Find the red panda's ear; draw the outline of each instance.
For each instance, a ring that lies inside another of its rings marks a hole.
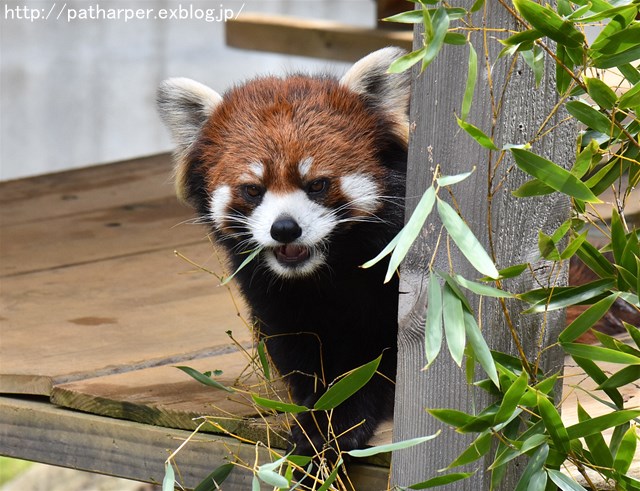
[[[406,70],[402,73],[392,74],[387,71],[392,62],[407,53],[403,49],[395,47],[388,47],[376,51],[364,57],[354,64],[341,79],[340,84],[365,97],[371,102],[390,116],[392,120],[398,124],[398,130],[402,137],[408,139],[408,117],[410,90],[411,70]]]
[[[186,78],[172,78],[162,82],[158,88],[157,97],[157,107],[163,121],[170,131],[176,147],[175,156],[175,181],[177,194],[181,199],[186,200],[186,176],[188,164],[187,158],[190,147],[197,139],[203,126],[222,100],[221,96],[217,92],[202,84]]]

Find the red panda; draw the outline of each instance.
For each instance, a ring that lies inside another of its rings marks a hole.
[[[292,428],[291,443],[296,454],[315,456],[327,449],[344,451],[364,446],[382,420],[392,417],[396,371],[398,279],[383,283],[387,265],[383,261],[368,270],[359,266],[379,253],[403,226],[408,129],[409,73],[386,74],[389,64],[405,52],[397,48],[386,48],[370,54],[355,64],[341,79],[295,75],[284,78],[258,78],[230,90],[222,96],[206,86],[185,78],[169,79],[158,88],[158,108],[175,141],[176,184],[178,196],[192,205],[211,228],[216,242],[227,251],[233,271],[239,268],[249,252],[259,248],[260,254],[235,276],[254,317],[258,336],[265,341],[271,359],[288,384],[295,402],[311,408],[331,382],[341,375],[382,355],[379,373],[364,388],[332,411],[330,423],[325,416],[305,414],[298,419],[301,426]],[[574,283],[591,273],[573,260],[571,267]],[[638,326],[640,313],[623,311],[620,317]],[[620,333],[621,324],[612,327]]]
[[[382,355],[379,371],[364,388],[332,411],[330,423],[325,416],[303,414],[290,439],[295,454],[314,455],[329,449],[344,451],[364,446],[381,420],[392,417],[396,363],[398,281],[384,283],[385,263],[366,270],[359,266],[379,253],[403,226],[408,127],[409,73],[386,74],[389,64],[405,52],[397,48],[386,48],[370,54],[355,64],[342,78],[299,76],[257,78],[222,95],[192,80],[180,78],[163,81],[158,92],[158,109],[177,146],[175,157],[177,194],[195,208],[202,219],[210,223],[215,241],[227,251],[234,271],[253,249],[261,248],[259,255],[235,275],[254,318],[259,338],[264,339],[270,356],[296,402],[311,408],[330,383],[341,375]]]

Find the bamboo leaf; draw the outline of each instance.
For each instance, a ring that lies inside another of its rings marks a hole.
[[[229,276],[221,281],[221,287],[227,284],[234,278],[237,273],[245,267],[262,251],[262,246],[250,252],[247,257],[234,272],[234,273]]]
[[[528,384],[527,372],[523,371],[516,381],[506,391],[504,395],[498,411],[495,416],[494,424],[500,423],[506,421],[513,413],[516,409],[517,405],[525,392]]]
[[[534,28],[555,41],[568,47],[579,47],[583,45],[584,41],[584,36],[580,31],[576,30],[572,22],[564,20],[549,7],[545,7],[530,0],[514,0],[514,5],[518,11]]]
[[[436,196],[435,189],[430,186],[425,192],[422,198],[401,232],[400,238],[391,256],[385,279],[385,283],[389,282],[400,264],[405,257],[411,246],[419,234],[427,218],[432,211]]]
[[[566,328],[561,332],[558,339],[562,343],[572,342],[581,335],[596,324],[600,318],[606,314],[616,300],[618,296],[617,294],[612,294],[594,304],[581,314]]]
[[[184,366],[176,366],[176,367],[202,384],[206,385],[232,393],[235,392],[234,389],[227,387],[219,382],[215,381],[210,377],[190,367]]]
[[[499,271],[499,279],[504,279],[517,277],[521,274],[528,268],[528,263],[523,263],[525,264],[520,264],[511,266],[503,269]],[[492,281],[491,278],[486,277],[481,279],[484,281]]]
[[[635,365],[640,364],[640,357],[608,348],[604,348],[597,346],[593,346],[574,343],[561,343],[562,347],[571,355],[596,361],[603,361],[611,363],[626,364],[631,364]]]
[[[400,73],[410,68],[417,63],[421,61],[424,57],[426,53],[426,48],[423,48],[413,51],[393,61],[386,72],[391,73]]]
[[[612,375],[604,382],[597,387],[597,390],[615,388],[621,387],[634,382],[640,379],[640,365],[631,365],[624,368]]]
[[[506,46],[516,46],[525,43],[534,41],[544,35],[539,31],[534,29],[530,29],[528,30],[522,31],[512,35],[507,38],[503,40],[497,40],[501,43]]]
[[[526,491],[540,491],[546,489],[547,479],[547,474],[544,468],[540,468],[530,477],[528,486]]]
[[[576,356],[573,356],[574,360],[584,371],[587,375],[593,379],[596,383],[601,384],[606,381],[608,377],[596,363],[589,359]],[[604,389],[604,391],[615,405],[615,407],[620,408],[624,407],[624,401],[620,392],[616,389]],[[596,398],[592,393],[590,396]]]
[[[258,478],[267,484],[275,487],[282,488],[289,488],[289,481],[283,476],[273,470],[275,463],[279,466],[284,462],[284,458],[283,458],[273,463],[265,464],[259,467],[257,473]]]
[[[570,172],[578,178],[582,178],[589,170],[591,167],[591,163],[594,157],[598,155],[599,148],[597,142],[591,140],[580,153],[577,158]]]
[[[514,491],[527,491],[529,482],[532,476],[541,469],[542,469],[544,464],[547,459],[549,452],[549,444],[543,444],[534,453],[529,460],[525,469]]]
[[[445,284],[443,294],[443,310],[444,330],[449,351],[453,359],[459,367],[461,366],[465,344],[465,326],[462,302],[447,283]]]
[[[285,402],[277,400],[273,400],[260,397],[252,393],[252,398],[254,402],[258,405],[262,407],[275,410],[279,412],[286,413],[290,413],[294,414],[310,410],[307,407],[300,405]]]
[[[573,68],[573,63],[570,58],[564,45],[558,43],[556,57],[557,57],[556,66],[556,90],[561,95],[565,94],[571,85],[572,79],[571,75],[565,70],[565,66],[571,72]]]
[[[613,466],[615,470],[622,474],[624,474],[628,472],[635,456],[638,437],[635,425],[631,425],[624,435],[621,441],[615,456]]]
[[[483,284],[471,281],[466,279],[460,275],[455,275],[451,277],[461,286],[479,295],[492,297],[495,298],[514,298],[514,295],[506,291],[502,290]]]
[[[596,273],[599,277],[611,277],[614,275],[615,269],[609,260],[595,247],[587,241],[584,241],[581,245],[577,252],[578,256],[587,267]]]
[[[538,234],[538,247],[540,252],[540,256],[548,260],[556,261],[560,259],[560,254],[552,238],[540,230]]]
[[[437,178],[436,181],[439,186],[444,187],[453,185],[463,181],[469,177],[473,172],[475,168],[473,170],[468,172],[450,176],[442,176]]]
[[[587,421],[575,424],[566,428],[566,430],[571,440],[602,432],[607,429],[629,422],[630,420],[640,416],[640,410],[620,410],[608,414],[592,418]]]
[[[468,472],[464,473],[453,473],[440,476],[409,486],[408,489],[414,490],[418,490],[427,489],[444,485],[459,481],[470,477],[476,472]]]
[[[487,344],[473,315],[467,311],[463,312],[466,335],[472,348],[477,361],[497,387],[500,385],[497,370],[491,353]]]
[[[556,447],[556,449],[565,454],[569,452],[570,448],[569,436],[567,430],[563,424],[559,413],[553,404],[548,400],[546,396],[538,395],[537,399],[537,403],[540,415],[550,436]]]
[[[162,484],[162,491],[174,491],[175,479],[175,473],[172,465],[170,461],[165,461],[165,473]]]
[[[524,454],[546,442],[548,437],[543,434],[534,434],[523,441],[519,449],[511,449],[509,448],[498,456],[496,458],[489,468],[489,469],[493,469],[503,465],[519,456]]]
[[[591,45],[590,50],[593,56],[597,56],[597,54],[602,54],[609,55],[616,54],[638,47],[638,39],[640,39],[640,24],[632,24],[621,30],[601,39],[601,36]]]
[[[609,118],[597,110],[585,103],[579,100],[573,100],[575,101],[570,101],[565,104],[567,111],[579,121],[591,128],[606,135],[618,136],[620,131],[614,126]]]
[[[481,130],[475,126],[461,119],[456,117],[459,126],[471,136],[474,140],[482,146],[490,150],[496,151],[500,149],[493,143],[493,142],[489,136],[488,136]]]
[[[461,120],[464,121],[467,119],[472,103],[477,77],[477,54],[472,44],[469,42],[469,55],[467,79],[463,98],[461,112]]]
[[[584,232],[577,237],[571,240],[565,249],[560,255],[560,260],[565,260],[569,259],[575,255],[577,251],[581,246],[583,242],[587,241],[589,231],[585,230]]]
[[[613,457],[601,433],[597,432],[593,434],[585,437],[585,441],[592,455],[602,467],[612,467],[613,463]],[[578,401],[577,407],[577,411],[579,422],[589,421],[591,417],[584,409]]]
[[[349,455],[360,458],[361,457],[368,457],[382,453],[387,453],[412,447],[433,439],[439,435],[440,431],[439,431],[434,434],[427,436],[419,437],[405,440],[393,443],[376,446],[364,449],[357,449],[345,452]]]
[[[640,82],[638,82],[630,89],[623,94],[618,101],[618,107],[621,109],[625,109],[633,107],[640,106]]]
[[[487,453],[491,447],[491,433],[483,433],[477,437],[466,450],[461,453],[447,468],[448,469],[468,464],[477,460]]]
[[[573,197],[584,201],[598,203],[600,201],[585,184],[572,174],[554,163],[527,150],[513,148],[511,151],[519,168],[529,174],[556,190]]]
[[[340,470],[340,468],[343,463],[342,458],[340,458],[335,466],[320,488],[318,488],[318,491],[329,491],[331,488],[331,486],[336,479]]]
[[[399,242],[402,237],[402,229],[383,249],[376,257],[368,261],[361,265],[361,268],[368,268],[376,264],[386,256],[390,254],[395,248]]]
[[[368,268],[374,265],[380,261],[387,255],[393,252],[392,257],[387,272],[385,283],[390,280],[400,263],[419,234],[426,219],[431,212],[435,201],[435,190],[432,185],[425,192],[420,200],[411,216],[403,228],[377,256],[363,264],[361,268]]]
[[[555,192],[555,190],[543,182],[538,179],[534,179],[526,182],[513,192],[511,193],[516,197],[523,198],[530,197],[547,195]]]
[[[500,275],[493,262],[483,247],[468,227],[451,206],[438,198],[437,203],[438,212],[445,228],[462,253],[476,270],[482,274],[492,278],[496,278]]]
[[[428,289],[428,301],[426,317],[425,334],[425,351],[427,362],[427,366],[431,364],[436,358],[440,351],[442,342],[442,306],[443,308],[441,287],[437,277],[432,271],[430,274]]]
[[[381,360],[381,356],[353,370],[327,389],[327,390],[318,400],[314,406],[314,410],[327,410],[332,409],[338,406],[364,386],[375,374]]]
[[[270,368],[265,348],[265,342],[263,338],[257,345],[257,351],[263,373],[267,380],[271,380]]]
[[[459,174],[448,176],[441,176],[436,179],[436,183],[442,187],[450,186],[456,184],[465,180],[475,171],[475,166],[471,171]]]
[[[458,45],[463,45],[467,44],[467,39],[465,35],[458,33],[448,32],[445,36],[444,41],[445,44]]]
[[[522,50],[521,55],[526,63],[532,70],[534,74],[535,85],[537,88],[540,84],[544,70],[544,61],[543,52],[540,47],[534,44],[530,50]]]
[[[435,58],[441,49],[444,43],[444,40],[448,30],[450,21],[447,11],[444,7],[440,6],[431,17],[433,29],[433,35],[429,41],[422,59],[422,70],[424,70]]]
[[[617,101],[617,96],[610,87],[598,78],[584,78],[588,93],[595,102],[603,109],[612,109]]]
[[[414,24],[417,23],[421,23],[423,19],[423,15],[421,10],[412,10],[390,16],[382,19],[382,20],[387,22],[404,23]]]
[[[613,280],[607,279],[598,280],[575,287],[560,287],[556,288],[551,291],[546,289],[536,290],[519,295],[517,297],[528,302],[530,297],[533,301],[534,305],[523,312],[525,313],[535,313],[554,310],[586,302],[598,296],[612,288],[615,284]],[[535,300],[537,295],[542,295],[542,300]]]
[[[559,471],[552,469],[547,468],[547,472],[550,479],[557,485],[560,490],[565,491],[587,491],[587,490],[568,476]]]
[[[464,412],[452,409],[427,409],[427,412],[437,419],[450,426],[457,428],[465,426],[471,423],[475,420],[475,417]]]
[[[220,490],[220,484],[224,482],[233,470],[235,466],[231,463],[227,463],[222,465],[217,468],[206,477],[193,491],[216,491]]]

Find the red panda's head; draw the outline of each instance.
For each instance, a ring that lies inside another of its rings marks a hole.
[[[339,80],[325,77],[291,76],[283,79],[272,77],[257,79],[232,89],[222,97],[210,88],[188,79],[168,79],[159,88],[158,104],[162,118],[170,129],[177,146],[175,157],[177,194],[211,222],[219,240],[230,240],[243,251],[263,247],[264,261],[279,276],[292,277],[309,274],[324,264],[332,235],[348,229],[354,224],[378,219],[390,196],[389,181],[405,164],[396,154],[406,152],[408,126],[409,74],[386,74],[392,61],[404,53],[398,48],[385,48],[369,55],[358,62]]]

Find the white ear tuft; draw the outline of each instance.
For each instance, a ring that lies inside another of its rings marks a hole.
[[[172,78],[161,82],[157,92],[157,106],[162,119],[170,131],[177,148],[174,155],[175,167],[175,182],[177,195],[183,200],[188,200],[188,192],[186,184],[186,178],[188,170],[187,156],[190,147],[197,139],[203,126],[222,100],[221,96],[209,87],[187,78]]]
[[[222,99],[217,92],[202,84],[187,78],[172,78],[162,82],[158,88],[157,97],[157,106],[162,119],[170,131],[179,151],[185,151],[197,138],[202,127]]]
[[[354,92],[363,95],[386,113],[398,124],[407,127],[410,91],[411,70],[396,74],[386,73],[392,62],[407,53],[402,49],[395,47],[388,47],[376,51],[364,57],[354,64],[341,79],[340,83]]]

